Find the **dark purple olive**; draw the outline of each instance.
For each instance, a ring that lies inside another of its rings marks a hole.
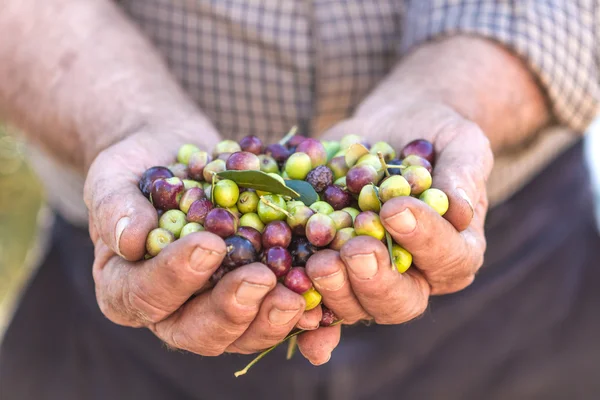
[[[146,170],[142,175],[139,181],[138,185],[140,190],[145,197],[149,199],[152,187],[154,181],[160,178],[170,178],[174,176],[172,172],[168,168],[160,166],[155,166]]]

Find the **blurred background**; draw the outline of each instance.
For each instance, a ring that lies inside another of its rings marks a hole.
[[[25,161],[25,144],[0,123],[0,340],[6,327],[23,288],[34,271],[43,251],[45,235],[41,234],[51,222],[50,214],[44,206],[44,196],[37,179]],[[597,199],[597,220],[600,227],[600,119],[592,125],[586,138],[586,151]]]
[[[43,211],[43,194],[38,181],[24,160],[25,152],[24,143],[11,134],[7,128],[0,124],[0,339],[7,324],[14,306],[18,300],[20,291],[33,270],[41,252],[37,241],[38,221],[42,221],[47,212]]]

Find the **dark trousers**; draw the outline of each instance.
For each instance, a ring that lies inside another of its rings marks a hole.
[[[237,399],[379,399],[600,399],[600,242],[594,222],[592,198],[580,143],[563,155],[523,190],[490,212],[487,221],[488,250],[484,267],[473,284],[458,294],[432,298],[427,312],[419,319],[400,326],[356,326],[343,328],[341,343],[326,366],[314,367],[298,355],[291,361],[284,361],[284,347],[266,357],[245,376],[235,379],[232,372],[242,368],[252,357],[235,355],[207,358],[166,349],[149,331],[115,326],[102,316],[95,303],[91,269],[93,250],[87,232],[59,220],[55,226],[52,250],[29,287],[7,333],[0,352],[0,400],[59,399]]]

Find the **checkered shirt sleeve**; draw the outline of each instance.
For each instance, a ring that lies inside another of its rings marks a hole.
[[[480,35],[499,42],[523,58],[545,90],[555,116],[558,122],[580,132],[585,130],[593,119],[600,114],[600,74],[599,70],[600,22],[600,1],[586,0],[521,0],[517,1],[467,0],[414,0],[405,2],[405,21],[401,51],[406,52],[423,42],[458,33]]]

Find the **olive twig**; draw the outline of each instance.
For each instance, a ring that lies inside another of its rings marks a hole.
[[[386,177],[389,177],[390,175],[388,168],[389,168],[386,162],[382,153],[383,152],[377,152],[377,155],[380,161],[385,173]]]
[[[288,211],[271,202],[265,198],[263,197],[259,200],[268,206],[282,213],[288,217],[291,218],[292,216]]]

